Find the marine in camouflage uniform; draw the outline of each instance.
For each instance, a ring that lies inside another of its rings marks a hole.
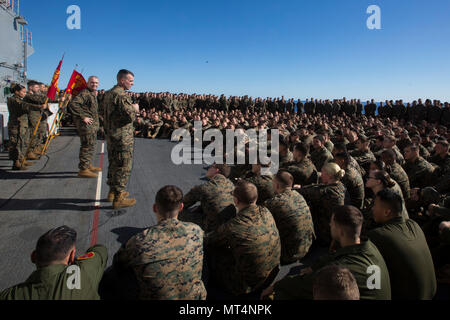
[[[160,131],[162,126],[163,126],[164,122],[161,120],[159,118],[156,114],[152,119],[148,120],[147,124],[146,122],[147,128],[147,137],[154,139],[154,138],[158,137]]]
[[[235,215],[235,210],[232,193],[231,193],[234,189],[233,183],[222,174],[217,174],[204,184],[193,187],[183,198],[183,202],[186,209],[194,205],[195,203],[200,202],[201,211],[203,216],[201,226],[206,232],[212,231]]]
[[[86,88],[79,93],[71,102],[69,107],[73,116],[73,119],[77,129],[81,144],[79,155],[79,170],[90,170],[93,172],[97,171],[92,165],[93,156],[97,142],[97,134],[99,127],[98,102],[95,90],[91,91],[90,89]],[[92,124],[86,124],[83,120],[86,118],[92,119]]]
[[[172,116],[171,118],[170,114],[166,120],[165,118],[162,128],[161,138],[166,139],[170,137],[174,129],[174,128],[177,124],[177,120],[175,116]]]
[[[169,95],[165,95],[162,99],[162,105],[163,109],[171,114],[173,113],[172,100],[172,99]]]
[[[117,85],[105,93],[102,108],[104,112],[105,131],[107,138],[108,154],[109,162],[107,183],[110,188],[110,193],[114,193],[114,203],[118,203],[125,199],[125,189],[131,173],[133,159],[134,137],[134,124],[136,117],[136,111],[133,106],[131,99],[126,93],[123,87]]]
[[[14,162],[13,169],[21,169],[21,163],[25,157],[29,141],[29,126],[28,113],[30,109],[39,109],[38,105],[32,104],[25,102],[18,96],[14,95],[8,99],[7,105],[9,114],[8,125],[8,131],[10,144],[9,155],[10,159]]]
[[[283,166],[287,164],[288,163],[293,161],[293,155],[291,151],[289,150],[288,149],[285,156],[284,154],[284,156],[280,154],[279,159],[280,166]]]
[[[407,174],[404,170],[398,163],[395,162],[391,165],[387,165],[385,170],[389,173],[390,177],[396,181],[400,187],[402,191],[403,198],[407,201],[410,197],[410,184],[409,179]]]
[[[39,149],[42,143],[43,138],[42,131],[42,126],[41,123],[32,141],[31,142],[31,138],[39,120],[41,116],[41,109],[31,108],[28,113],[29,125],[29,135],[31,144],[28,149],[34,153],[40,153]],[[41,105],[45,103],[46,97],[39,93],[28,93],[24,99],[25,102],[36,105]],[[41,122],[42,124],[42,119]]]
[[[384,148],[376,152],[375,153],[376,156],[379,156],[384,152],[382,151],[391,150],[395,153],[396,157],[398,163],[402,165],[404,164],[405,160],[399,148],[395,145],[391,148]]]
[[[364,207],[362,211],[364,217],[363,228],[362,234],[366,234],[368,231],[380,226],[375,221],[373,217],[373,208],[375,199],[366,197],[364,203]],[[402,216],[404,220],[410,219],[408,211],[406,205],[405,200],[403,197],[402,190],[397,182],[394,179],[394,185],[391,187],[386,187],[389,189],[399,194],[402,199]]]
[[[250,178],[246,178],[245,180],[252,183],[257,187],[258,191],[258,199],[257,204],[261,204],[268,199],[272,198],[275,195],[272,182],[273,176],[270,174],[266,175],[262,175],[260,174],[258,175],[254,175]]]
[[[199,226],[192,223],[182,222],[175,218],[160,221],[157,225],[149,228],[131,238],[114,256],[113,267],[123,271],[130,268],[134,271],[138,285],[139,291],[138,295],[139,299],[163,300],[206,300],[206,291],[202,281],[203,255],[203,243],[204,233]]]
[[[299,193],[289,188],[265,201],[263,205],[272,213],[279,231],[281,243],[281,264],[284,265],[293,263],[301,259],[307,254],[312,243],[315,237],[313,223],[310,210],[304,198]]]
[[[419,157],[413,161],[407,161],[403,167],[408,176],[411,188],[423,188],[432,185],[432,180],[434,168],[431,164],[421,157]]]
[[[229,104],[225,96],[223,95],[222,94],[219,100],[220,110],[227,112],[228,112],[229,108]]]
[[[178,121],[178,122],[174,124],[173,128],[174,130],[179,129],[184,129],[188,131],[190,131],[190,128],[193,127],[192,123],[189,122],[185,119],[187,118],[183,118]]]
[[[42,119],[39,125],[38,132],[39,130],[39,136],[41,137],[40,144],[37,149],[36,151],[38,154],[42,152],[49,130],[48,118],[51,113],[49,109],[47,108],[43,114]],[[41,91],[40,94],[41,98],[45,101],[47,97],[45,92]],[[54,101],[49,99],[47,102],[50,103],[58,103],[58,96],[56,96]]]
[[[440,173],[438,174],[441,176],[447,173],[448,172],[450,172],[450,154],[446,153],[443,157],[437,154],[431,157],[430,156],[429,162],[436,165],[439,169],[435,170]]]
[[[357,162],[362,169],[366,172],[368,172],[370,167],[371,162],[376,160],[376,158],[374,154],[369,150],[363,151],[357,150],[353,150],[349,153]]]
[[[402,164],[406,161],[405,160],[399,148],[396,145],[392,147],[392,150],[396,153],[397,159],[397,161],[401,164]]]
[[[375,117],[376,110],[377,108],[376,104],[372,102],[367,104],[366,105],[364,109],[365,109],[365,115],[368,116]]]
[[[431,164],[435,166],[433,177],[434,185],[437,190],[441,193],[446,193],[450,192],[450,154],[446,153],[441,155],[437,154],[430,158]],[[441,148],[444,147],[444,152],[449,149],[445,142],[443,144],[438,142]]]
[[[353,168],[349,166],[345,170],[345,174],[341,181],[342,181],[348,192],[351,200],[351,204],[359,209],[362,209],[364,201],[365,194],[364,189],[364,182],[360,173]]]
[[[249,178],[251,175],[252,165],[250,164],[236,164],[230,167],[231,171],[229,178],[231,181],[235,182],[240,178],[244,178],[242,179]]]
[[[294,161],[286,163],[281,167],[286,170],[293,176],[294,180],[294,184],[303,186],[312,184],[317,182],[317,171],[315,166],[309,158],[305,158],[300,161]]]
[[[334,145],[330,140],[327,140],[324,145],[327,150],[331,153],[333,151]]]
[[[263,288],[268,277],[272,275],[274,270],[278,268],[281,253],[280,236],[273,217],[267,208],[253,204],[239,211],[235,217],[219,227],[216,231],[207,234],[207,249],[209,254],[211,274],[217,283],[231,293],[237,296],[253,292]]]
[[[320,184],[304,187],[298,190],[306,200],[311,210],[316,235],[319,242],[324,245],[328,245],[331,241],[330,226],[329,226],[332,213],[334,207],[344,205],[345,196],[346,190],[344,184],[339,181],[332,184]]]
[[[360,176],[364,176],[366,174],[366,170],[357,162],[355,158],[354,158],[350,155],[349,163],[349,167],[350,167],[354,169],[362,175]]]
[[[430,156],[430,152],[421,144],[419,144],[420,153],[419,153],[423,158],[428,159]]]
[[[318,149],[314,149],[311,153],[311,159],[315,166],[318,171],[321,171],[322,166],[333,159],[333,157],[326,147],[322,147]]]

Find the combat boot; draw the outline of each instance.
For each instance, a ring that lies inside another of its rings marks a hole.
[[[28,167],[24,165],[22,166],[21,162],[18,160],[16,160],[13,165],[12,170],[18,171],[21,170],[19,171],[24,171],[28,169]]]
[[[97,178],[98,176],[99,175],[93,172],[88,169],[82,169],[84,170],[80,170],[78,174],[78,177],[87,178]]]
[[[100,172],[103,170],[97,167],[93,167],[91,163],[88,169],[93,172],[95,173],[96,172]]]
[[[42,145],[37,146],[35,150],[37,151],[34,153],[41,154],[44,148],[44,145],[40,144]]]
[[[126,198],[125,196],[125,192],[123,192],[120,194],[115,196],[113,204],[113,208],[116,209],[117,209],[134,206],[136,204],[136,200],[131,198]]]
[[[109,202],[113,202],[114,200],[114,192],[112,191],[111,190],[108,194],[107,201]],[[129,192],[124,192],[123,195],[124,193],[124,197],[128,197],[129,196]]]
[[[34,160],[39,160],[39,157],[33,152],[29,152],[27,155],[27,159]]]
[[[34,154],[39,155],[40,155],[41,151],[41,150],[40,146],[36,146],[32,151]]]

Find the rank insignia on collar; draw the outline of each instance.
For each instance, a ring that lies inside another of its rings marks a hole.
[[[82,255],[77,258],[78,262],[80,260],[85,260],[93,258],[95,255],[95,253],[93,252],[89,252],[87,253],[86,253]]]

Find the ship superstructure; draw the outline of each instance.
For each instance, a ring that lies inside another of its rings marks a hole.
[[[32,38],[32,34],[27,27],[28,23],[24,17],[20,15],[19,9],[20,5],[19,0],[0,0],[0,89],[0,103],[4,103],[9,94],[9,87],[13,82],[25,84],[27,76],[27,58],[34,53]]]

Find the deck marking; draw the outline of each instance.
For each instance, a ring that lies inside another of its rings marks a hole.
[[[97,244],[98,234],[98,227],[100,208],[101,191],[102,181],[102,172],[99,172],[98,175],[97,183],[96,196],[95,208],[92,227],[91,235],[91,239],[90,246]],[[106,142],[102,141],[102,145],[100,159],[100,169],[103,169],[103,159],[105,147],[105,143]]]

